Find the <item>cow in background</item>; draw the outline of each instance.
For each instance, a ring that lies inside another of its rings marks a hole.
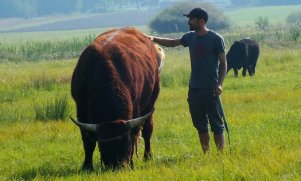
[[[136,147],[137,152],[137,141],[141,128],[145,145],[144,160],[150,159],[152,155],[150,141],[153,130],[153,115],[154,105],[160,91],[159,75],[160,69],[163,62],[164,52],[160,47],[156,47],[149,38],[139,31],[133,28],[123,28],[108,31],[98,36],[82,53],[79,59],[72,76],[71,87],[71,93],[76,104],[78,121],[70,117],[75,124],[80,128],[85,154],[85,159],[81,169],[86,170],[93,170],[93,153],[97,142],[101,155],[101,160],[105,167],[114,169],[123,167],[127,165],[133,167],[133,161],[132,157]]]
[[[234,69],[234,73],[237,78],[238,74],[238,70],[242,69],[243,67],[242,75],[246,77],[246,71],[248,70],[249,75],[251,76],[255,75],[255,69],[259,55],[260,52],[259,45],[256,41],[249,38],[244,39],[237,41],[236,40],[230,48],[226,56],[227,56],[227,72],[229,72],[232,68]]]

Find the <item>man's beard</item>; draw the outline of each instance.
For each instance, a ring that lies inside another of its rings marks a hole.
[[[200,29],[201,28],[191,25],[189,25],[190,32],[191,31],[199,31]]]

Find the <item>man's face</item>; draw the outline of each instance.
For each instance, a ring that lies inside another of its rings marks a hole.
[[[189,18],[188,23],[190,30],[191,31],[199,31],[201,28],[201,20],[203,19],[200,19],[192,17],[193,18]]]

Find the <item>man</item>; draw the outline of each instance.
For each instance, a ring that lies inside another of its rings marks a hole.
[[[189,14],[182,14],[189,18],[188,23],[191,31],[186,33],[180,39],[174,39],[149,36],[151,40],[163,46],[172,47],[182,45],[185,47],[189,47],[191,63],[191,73],[190,77],[188,99],[189,107],[193,123],[198,132],[203,152],[206,153],[209,149],[209,144],[210,136],[208,128],[208,120],[211,128],[214,134],[214,140],[218,150],[222,151],[224,147],[224,132],[223,134],[224,126],[222,120],[222,113],[217,109],[220,100],[218,96],[222,93],[222,85],[226,75],[227,67],[225,52],[224,41],[222,36],[206,27],[206,23],[208,19],[208,14],[206,10],[201,8],[192,9]]]

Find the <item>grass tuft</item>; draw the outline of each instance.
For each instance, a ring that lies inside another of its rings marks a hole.
[[[34,105],[35,117],[36,120],[46,121],[51,120],[66,120],[70,112],[70,107],[68,101],[68,97],[65,95],[61,96],[57,96],[54,100],[50,100],[45,103],[45,101],[41,103],[37,103]]]

